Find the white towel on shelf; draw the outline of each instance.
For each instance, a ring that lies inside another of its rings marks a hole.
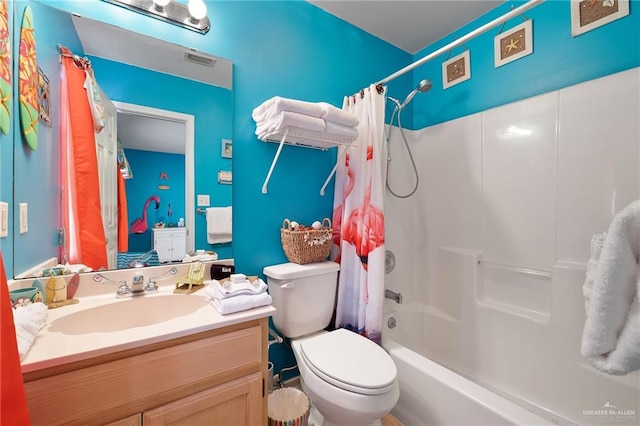
[[[273,117],[267,121],[261,122],[257,125],[255,133],[259,136],[269,133],[282,131],[289,126],[293,126],[314,131],[325,131],[326,123],[323,119],[289,111],[283,111]]]
[[[597,265],[591,264],[583,287],[586,303],[586,320],[582,338],[581,353],[596,368],[606,373],[620,375],[640,369],[640,310],[639,306],[640,288],[640,199],[628,206],[615,217],[609,228],[598,260]]]
[[[255,295],[243,295],[222,299],[212,298],[206,297],[209,303],[213,305],[220,314],[224,315],[242,311],[258,307],[269,305],[272,303],[272,297],[266,292]]]
[[[348,127],[356,127],[359,123],[359,119],[357,115],[349,111],[343,110],[325,102],[319,102],[323,109],[323,114],[320,116],[327,122],[331,121]]]
[[[315,103],[276,96],[264,102],[253,110],[252,115],[255,122],[268,121],[274,116],[283,111],[295,112],[313,117],[320,118],[325,110],[319,103]]]
[[[226,207],[210,207],[206,209],[207,233],[207,242],[210,244],[226,243],[232,241],[232,206]]]
[[[48,316],[48,309],[46,305],[40,302],[36,302],[25,306],[19,307],[13,310],[13,316],[16,334],[18,349],[21,361],[25,357],[38,333],[45,326]]]
[[[325,129],[326,133],[356,139],[360,133],[356,127],[351,127],[347,126],[331,121],[326,121],[326,127]]]
[[[206,285],[204,291],[207,296],[212,299],[225,299],[245,295],[257,295],[263,293],[267,290],[267,285],[260,278],[251,282],[247,280],[235,283],[228,281],[221,283],[216,280],[205,281]]]

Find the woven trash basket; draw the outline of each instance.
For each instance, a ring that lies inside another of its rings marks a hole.
[[[273,391],[268,398],[268,426],[307,426],[310,412],[310,403],[306,393],[296,388],[286,387]]]
[[[290,219],[284,219],[281,231],[281,241],[283,249],[288,260],[293,263],[304,264],[324,261],[329,255],[332,243],[332,231],[330,218],[323,218],[321,229],[316,229],[304,227],[304,229],[292,229]]]

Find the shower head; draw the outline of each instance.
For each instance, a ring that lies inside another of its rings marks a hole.
[[[420,81],[418,85],[413,91],[409,93],[405,100],[401,105],[400,108],[404,108],[413,98],[417,93],[423,93],[431,89],[432,88],[432,84],[431,80],[427,79],[424,79]]]

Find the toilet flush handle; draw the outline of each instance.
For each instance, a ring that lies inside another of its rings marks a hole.
[[[295,281],[288,281],[280,285],[280,288],[283,289],[291,289],[295,288]]]

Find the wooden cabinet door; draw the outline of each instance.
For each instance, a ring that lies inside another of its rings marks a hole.
[[[264,416],[263,404],[264,404],[262,377],[261,372],[249,375],[167,404],[143,413],[143,425],[148,426],[171,425],[175,426],[186,425],[265,425],[267,420]]]
[[[136,414],[128,417],[117,421],[106,424],[105,426],[142,426],[142,416],[141,412]]]

